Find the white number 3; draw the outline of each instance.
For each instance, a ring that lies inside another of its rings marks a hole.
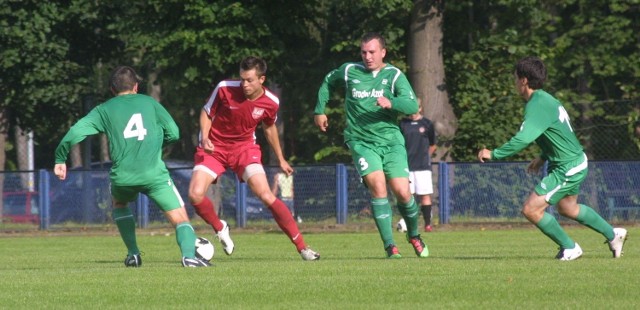
[[[137,113],[132,115],[123,133],[125,139],[137,137],[138,141],[144,140],[145,135],[147,134],[147,130],[144,128],[143,123],[142,115],[139,113]]]

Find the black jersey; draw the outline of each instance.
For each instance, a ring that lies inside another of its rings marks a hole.
[[[409,118],[403,118],[400,122],[400,128],[404,137],[407,151],[409,170],[412,171],[416,171],[431,170],[431,158],[429,152],[429,147],[435,144],[435,131],[432,122],[426,118],[423,117],[417,120],[413,120]]]

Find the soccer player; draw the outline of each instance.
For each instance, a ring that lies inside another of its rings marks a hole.
[[[420,104],[418,112],[403,118],[400,122],[400,128],[405,141],[407,152],[409,169],[410,191],[418,197],[421,205],[421,209],[425,225],[424,232],[431,232],[432,204],[431,196],[433,192],[431,157],[437,148],[435,144],[436,136],[434,127],[432,122],[422,115],[422,108]]]
[[[172,143],[179,139],[178,127],[164,107],[151,97],[137,93],[139,80],[135,71],[128,66],[119,66],[113,72],[110,78],[110,88],[115,97],[99,105],[73,125],[56,148],[54,174],[63,181],[66,177],[67,168],[65,163],[71,147],[91,135],[103,132],[109,139],[109,150],[113,163],[110,173],[111,189],[113,205],[113,217],[128,251],[124,264],[128,267],[140,267],[142,262],[136,239],[135,228],[136,224],[128,203],[134,200],[139,193],[143,193],[152,199],[164,212],[166,217],[175,228],[177,241],[182,255],[182,266],[187,267],[205,267],[211,265],[207,262],[195,257],[195,244],[196,236],[185,209],[183,201],[178,192],[161,157],[163,144]]]
[[[227,223],[219,219],[210,200],[205,195],[209,185],[214,182],[227,168],[231,168],[243,182],[247,183],[252,192],[270,209],[277,224],[294,244],[298,252],[304,260],[317,260],[321,256],[307,246],[291,213],[285,204],[272,193],[261,160],[261,150],[255,139],[256,126],[262,124],[265,136],[278,159],[280,167],[287,175],[291,175],[293,170],[283,156],[280,146],[277,128],[275,124],[279,105],[279,98],[263,85],[266,79],[267,64],[262,58],[250,56],[240,61],[240,80],[223,80],[216,86],[200,113],[200,141],[194,156],[195,165],[189,189],[189,198],[198,215],[211,225],[220,238],[220,231],[226,231],[221,240],[225,252],[229,255],[233,252],[234,244],[229,236]]]
[[[419,211],[409,187],[407,156],[403,137],[397,122],[399,116],[413,114],[418,111],[418,105],[413,91],[406,77],[398,68],[383,61],[386,54],[385,39],[379,33],[367,33],[362,37],[360,45],[362,62],[352,62],[346,63],[327,74],[318,92],[318,98],[314,113],[314,121],[321,131],[327,131],[328,119],[324,113],[325,107],[334,88],[342,85],[345,89],[345,106],[347,121],[347,127],[344,132],[345,144],[349,147],[355,165],[371,195],[372,212],[388,258],[401,258],[393,237],[392,220],[392,210],[388,198],[387,183],[397,199],[397,206],[407,225],[407,238],[419,257],[427,257],[429,252],[418,232],[418,215]]]
[[[542,89],[548,73],[541,59],[534,57],[525,57],[516,63],[514,77],[516,91],[525,99],[524,120],[518,133],[506,143],[493,151],[485,148],[481,149],[478,154],[479,161],[503,159],[517,153],[535,141],[541,149],[540,156],[532,160],[528,167],[528,172],[537,173],[547,160],[548,164],[548,175],[538,184],[525,202],[521,213],[559,246],[560,250],[556,258],[563,261],[575,260],[583,254],[581,247],[565,232],[556,219],[544,210],[551,204],[556,206],[560,214],[592,229],[604,236],[614,258],[619,258],[622,254],[623,247],[628,232],[623,228],[614,228],[595,211],[586,205],[577,203],[580,185],[586,179],[588,172],[588,161],[570,123],[569,115],[558,100]]]

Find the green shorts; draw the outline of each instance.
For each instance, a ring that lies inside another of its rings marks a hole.
[[[184,206],[184,202],[181,197],[171,178],[164,181],[156,182],[148,185],[128,186],[123,186],[111,185],[111,194],[118,202],[130,202],[137,198],[138,193],[142,193],[146,195],[155,202],[155,203],[161,210],[165,212],[180,208]]]
[[[403,145],[383,146],[376,146],[359,142],[348,142],[347,144],[351,152],[354,164],[361,178],[374,171],[382,170],[387,179],[402,177],[408,178],[409,174],[406,149]]]
[[[576,160],[551,168],[547,176],[542,179],[541,183],[536,186],[535,191],[537,194],[545,196],[545,200],[550,204],[555,204],[563,198],[567,196],[578,195],[581,183],[585,180],[588,174],[588,161],[586,155],[585,155],[577,159]]]

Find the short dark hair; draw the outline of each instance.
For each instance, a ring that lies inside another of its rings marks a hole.
[[[267,71],[267,66],[266,61],[259,57],[253,56],[249,56],[245,58],[240,62],[240,70],[243,71],[248,71],[254,69],[255,69],[257,77],[265,76]]]
[[[110,86],[115,93],[118,93],[126,91],[133,90],[136,83],[139,83],[140,79],[133,68],[126,66],[119,66],[113,70],[110,79]]]
[[[368,32],[363,35],[361,39],[361,43],[366,43],[374,39],[376,39],[379,41],[381,49],[385,49],[386,47],[386,41],[384,37],[379,33],[375,32]]]
[[[526,77],[528,81],[528,84],[531,89],[541,89],[547,77],[547,72],[544,64],[541,59],[536,57],[530,56],[521,59],[517,63],[515,67],[515,71],[518,78],[522,78]]]

